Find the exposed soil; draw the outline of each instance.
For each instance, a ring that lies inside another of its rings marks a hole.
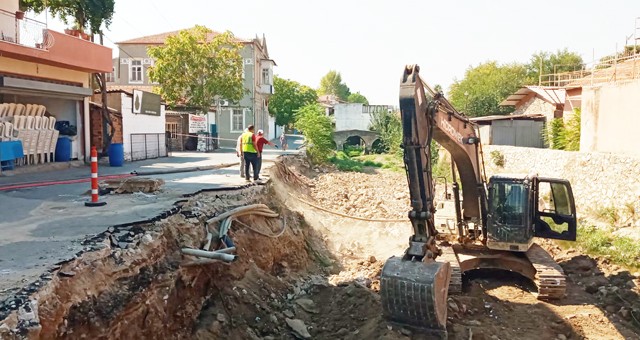
[[[388,323],[382,318],[379,294],[379,275],[385,260],[404,251],[411,231],[410,223],[367,219],[404,219],[408,206],[406,180],[402,174],[371,169],[367,174],[339,173],[331,168],[311,168],[301,158],[285,157],[271,169],[271,182],[266,186],[257,186],[238,191],[202,193],[181,202],[172,215],[151,223],[110,230],[86,242],[85,252],[56,268],[16,296],[0,303],[0,339],[43,338],[142,339],[146,338],[247,339],[429,339],[426,335]],[[541,244],[552,253],[568,274],[568,295],[564,300],[550,303],[534,299],[532,284],[515,275],[501,272],[475,272],[465,277],[464,293],[449,298],[449,338],[459,339],[640,339],[640,320],[639,276],[600,259],[594,259],[545,241]],[[233,223],[230,234],[237,248],[238,261],[186,267],[182,247],[201,248],[205,240],[204,221],[209,217],[252,203],[265,203],[286,221],[286,231],[277,238],[264,236],[251,229],[275,234],[282,224],[271,219],[255,216],[241,217],[240,221],[252,228]],[[331,212],[337,212],[365,219],[348,218]],[[304,201],[326,208],[318,209]]]

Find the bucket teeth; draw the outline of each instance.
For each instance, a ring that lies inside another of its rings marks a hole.
[[[381,275],[381,288],[380,292],[384,316],[391,321],[417,328],[438,335],[442,338],[446,338],[446,316],[447,310],[446,303],[451,269],[448,262],[432,262],[428,263],[409,261],[404,261],[399,257],[391,257],[384,265]]]

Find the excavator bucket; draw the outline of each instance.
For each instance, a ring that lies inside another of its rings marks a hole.
[[[426,262],[408,261],[395,256],[388,259],[382,270],[381,277],[381,300],[385,317],[391,321],[419,329],[446,339],[446,330],[447,308],[446,304],[451,270],[449,262]]]

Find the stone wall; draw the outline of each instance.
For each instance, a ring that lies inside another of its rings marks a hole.
[[[511,114],[517,115],[524,114],[534,115],[535,114],[541,114],[545,116],[548,121],[554,118],[555,106],[547,102],[542,99],[537,97],[533,97],[521,106],[517,107],[515,111]]]
[[[571,182],[579,217],[594,216],[596,212],[604,208],[613,207],[617,208],[622,218],[621,223],[631,224],[640,227],[640,222],[637,217],[631,218],[627,205],[634,207],[636,211],[640,212],[640,157],[629,156],[609,153],[586,152],[571,152],[547,149],[525,148],[506,146],[485,145],[483,147],[487,176],[496,173],[527,173],[536,172],[541,176],[567,179]],[[501,152],[504,157],[504,168],[497,167],[492,160],[491,153],[495,150]]]

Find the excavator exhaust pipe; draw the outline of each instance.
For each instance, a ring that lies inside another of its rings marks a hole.
[[[447,316],[447,295],[451,273],[451,268],[449,262],[423,262],[404,260],[400,257],[393,256],[387,260],[382,270],[381,277],[381,299],[384,315],[389,321],[412,327],[443,339],[447,338],[446,324]]]

